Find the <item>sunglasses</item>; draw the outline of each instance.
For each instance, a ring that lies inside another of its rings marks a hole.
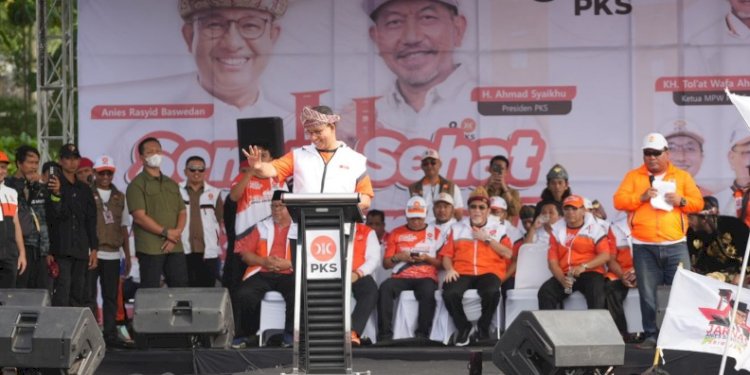
[[[662,155],[663,151],[661,150],[648,150],[648,149],[643,151],[643,156],[645,157],[649,157],[653,156],[654,157],[658,157]]]
[[[201,173],[205,171],[205,168],[200,168],[190,167],[187,169],[191,172],[199,172]]]
[[[426,159],[428,160],[423,160],[421,163],[422,166],[436,165],[437,163],[437,161],[433,159]]]
[[[469,205],[470,210],[471,209],[485,210],[489,207],[485,205]]]
[[[113,172],[111,171],[103,171],[101,172],[97,172],[97,175],[102,176],[113,176]]]

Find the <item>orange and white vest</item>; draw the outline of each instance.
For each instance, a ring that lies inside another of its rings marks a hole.
[[[258,223],[254,229],[258,231],[259,235],[258,247],[255,253],[261,257],[267,257],[270,251],[270,247],[273,245],[275,232],[273,219],[270,217]],[[247,268],[243,276],[243,281],[255,274],[261,271],[266,272],[272,272],[258,265],[246,267]],[[287,239],[286,243],[285,260],[291,260],[291,250],[289,239]],[[291,223],[288,232],[289,236],[296,236],[297,230],[297,223]]]
[[[294,169],[293,184],[294,193],[350,193],[355,192],[358,180],[367,174],[366,157],[350,148],[341,142],[327,165],[313,145],[307,145],[293,150]]]

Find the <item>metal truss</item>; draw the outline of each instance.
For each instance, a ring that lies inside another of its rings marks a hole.
[[[75,117],[76,113],[75,102],[76,83],[75,74],[75,47],[74,22],[75,14],[74,9],[76,0],[36,0],[36,29],[38,48],[37,71],[37,138],[42,162],[50,159],[50,147],[58,147],[66,143],[74,143],[75,135]],[[50,133],[51,125],[57,123],[62,125],[60,134]]]

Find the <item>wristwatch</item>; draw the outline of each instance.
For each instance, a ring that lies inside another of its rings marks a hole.
[[[392,264],[393,262],[394,264],[399,262],[399,261],[396,256],[395,254],[394,256],[392,256],[390,260],[391,260]]]
[[[679,205],[679,207],[685,207],[687,204],[687,202],[685,198],[683,196],[680,200]]]
[[[167,238],[168,236],[168,230],[165,226],[159,235],[163,238]]]
[[[484,242],[485,244],[490,245],[491,241],[491,239],[487,238],[489,239],[485,239]]]

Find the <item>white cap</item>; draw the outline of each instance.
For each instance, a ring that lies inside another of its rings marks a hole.
[[[115,166],[113,160],[110,156],[106,155],[101,155],[95,159],[94,165],[93,169],[98,172],[108,170],[114,172],[115,170]]]
[[[649,133],[644,139],[642,149],[646,149],[663,150],[668,148],[668,143],[663,135],[659,133]]]
[[[436,160],[440,160],[440,158],[438,153],[435,149],[431,149],[429,148],[425,150],[422,155],[421,160],[426,160],[424,159],[431,158]]]
[[[408,200],[407,205],[405,212],[406,218],[426,218],[427,214],[427,205],[425,200],[420,196],[413,196]]]
[[[452,196],[446,192],[442,192],[438,195],[437,199],[435,199],[433,203],[441,202],[445,202],[451,205],[454,205],[454,201]]]
[[[496,208],[494,209],[500,208],[506,210],[507,210],[507,204],[504,198],[503,198],[499,196],[492,196],[490,200],[490,208]]]

